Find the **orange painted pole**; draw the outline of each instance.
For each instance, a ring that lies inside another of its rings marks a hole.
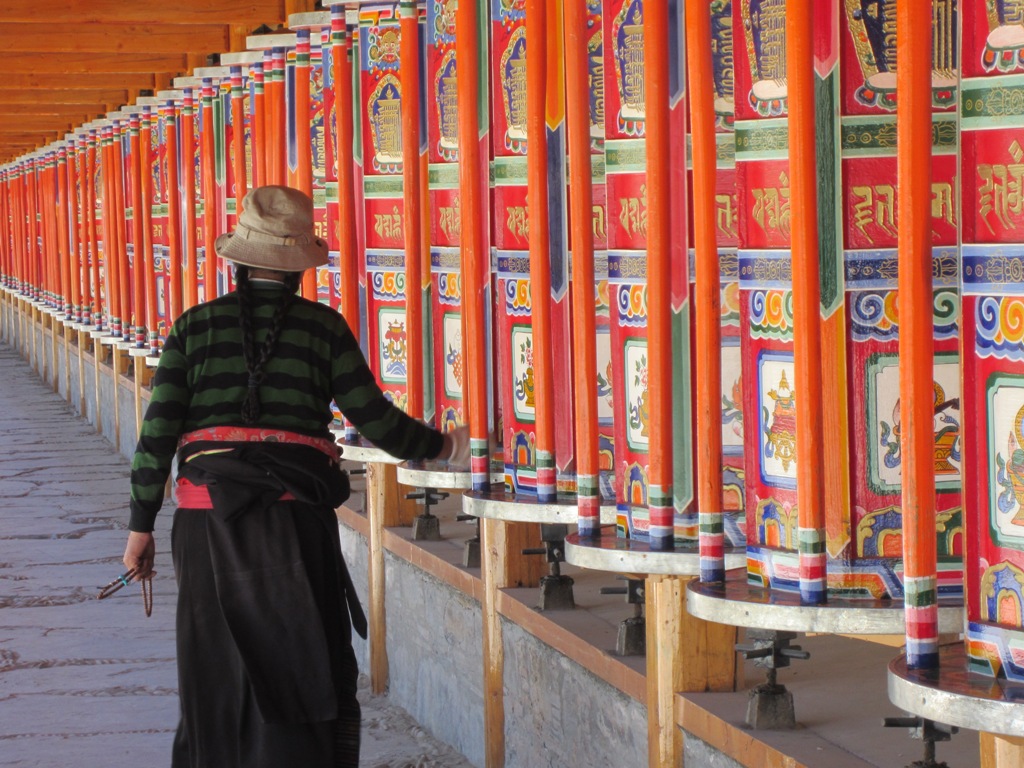
[[[332,35],[340,37],[344,44],[344,52],[333,57],[337,130],[339,195],[340,252],[341,310],[357,339],[360,333],[359,310],[358,259],[354,167],[353,60],[352,38],[346,29],[345,6],[332,6]]]
[[[194,88],[185,86],[183,90],[183,96],[181,116],[181,165],[181,190],[183,194],[183,212],[185,256],[184,293],[184,310],[199,303],[198,258],[196,202],[196,184],[194,158],[195,151]],[[175,194],[177,188],[172,185],[170,193]]]
[[[234,191],[236,216],[242,213],[243,207],[242,203],[248,191],[246,163],[246,145],[245,141],[246,123],[242,70],[241,65],[231,65],[231,107],[232,123],[234,128],[232,137],[234,176]]]
[[[56,195],[54,187],[55,177],[55,157],[51,148],[47,146],[40,161],[40,185],[38,213],[41,227],[43,254],[44,297],[46,304],[52,307],[57,306],[60,292],[56,266],[56,256],[57,246],[55,234],[54,219]]]
[[[74,323],[78,324],[82,322],[81,315],[82,301],[81,260],[77,161],[77,138],[75,134],[67,134],[67,158],[65,167],[66,211],[68,233],[70,296],[70,310],[69,319]]]
[[[536,483],[538,501],[553,501],[556,497],[555,464],[553,359],[551,349],[551,280],[549,247],[548,168],[546,117],[548,63],[546,45],[547,29],[546,0],[526,0],[525,8],[526,58],[526,106],[530,284],[534,374],[535,386]]]
[[[700,573],[702,581],[720,581],[725,579],[722,468],[721,393],[721,284],[716,232],[716,155],[713,64],[710,7],[707,3],[690,3],[686,10],[686,51],[693,163],[693,201],[696,283],[695,358],[697,452],[697,498],[699,529]]]
[[[129,171],[131,182],[131,205],[133,213],[132,224],[133,258],[132,280],[134,340],[134,347],[144,348],[146,344],[146,282],[149,272],[147,268],[145,226],[144,208],[147,201],[142,189],[143,165],[141,138],[141,117],[139,112],[132,112],[129,122],[129,137],[131,164]]]
[[[119,304],[121,311],[122,340],[131,340],[132,333],[131,326],[133,315],[131,296],[131,277],[128,263],[127,248],[126,196],[125,189],[126,171],[125,167],[122,136],[129,123],[123,118],[117,118],[113,128],[112,158],[114,167],[113,188],[114,194],[113,223],[117,245],[119,284]]]
[[[575,420],[577,479],[578,531],[581,536],[593,536],[598,533],[600,508],[596,339],[592,169],[591,165],[589,59],[586,3],[569,1],[563,4],[567,109],[566,114],[571,193],[569,197],[571,235]]]
[[[31,289],[29,278],[28,233],[27,218],[27,185],[28,161],[23,161],[19,166],[18,170],[15,199],[15,216],[17,236],[16,241],[17,245],[18,259],[19,290],[22,295],[31,296]]]
[[[45,299],[42,277],[42,254],[40,249],[41,233],[37,213],[39,209],[39,159],[37,154],[30,160],[28,172],[28,190],[26,211],[28,216],[29,225],[28,229],[29,235],[30,275],[31,297],[37,301]]]
[[[57,199],[56,208],[58,243],[58,254],[61,284],[62,306],[62,315],[65,320],[73,320],[74,291],[72,284],[72,264],[73,254],[69,221],[68,155],[67,141],[62,141],[58,149],[57,160]]]
[[[108,120],[102,129],[101,146],[101,170],[103,186],[102,210],[103,254],[107,299],[109,332],[113,337],[120,338],[122,334],[122,322],[120,300],[120,280],[118,252],[118,240],[115,230],[115,208],[113,146],[113,127]]]
[[[216,156],[213,100],[219,89],[208,76],[202,79],[201,100],[201,119],[202,129],[200,155],[201,161],[201,180],[203,200],[203,241],[204,253],[205,299],[209,300],[215,297],[217,292],[218,258],[215,249],[215,241],[218,234],[221,208],[216,186]]]
[[[99,260],[99,241],[97,229],[96,210],[98,202],[96,198],[97,153],[98,149],[98,129],[92,128],[89,132],[86,151],[87,167],[86,178],[83,183],[83,189],[87,191],[86,212],[89,242],[91,273],[90,289],[93,324],[96,331],[103,331],[106,327],[106,320],[104,313],[103,297],[100,283]]]
[[[11,287],[11,280],[13,273],[11,239],[12,241],[12,223],[9,213],[10,169],[7,165],[0,167],[0,284],[6,289]]]
[[[181,209],[178,175],[179,156],[177,144],[176,108],[174,102],[175,95],[166,98],[161,107],[161,113],[164,117],[166,178],[168,191],[168,213],[167,217],[169,274],[169,305],[168,324],[173,323],[183,310],[182,277]]]
[[[76,182],[75,186],[78,203],[78,222],[80,265],[81,270],[80,283],[80,321],[83,326],[90,326],[91,320],[90,262],[90,242],[88,230],[88,212],[87,208],[88,190],[88,178],[86,161],[88,133],[79,129],[76,133]]]
[[[422,294],[423,252],[420,186],[420,111],[419,94],[420,86],[419,29],[417,3],[413,0],[402,0],[399,7],[400,25],[401,107],[403,168],[403,207],[404,221],[406,322],[408,345],[407,372],[408,414],[417,419],[423,418],[424,396],[423,360],[424,356],[423,311]]]
[[[652,417],[649,429],[649,487],[650,545],[652,549],[666,550],[674,547],[673,490],[672,397],[670,219],[671,213],[669,196],[670,176],[669,117],[668,9],[666,0],[645,3],[643,36],[645,49],[644,73],[648,211],[647,284],[648,312],[648,393]]]
[[[345,5],[333,4],[331,8],[331,42],[334,47],[332,58],[337,138],[337,168],[339,211],[339,249],[340,309],[357,340],[360,332],[359,313],[358,253],[357,240],[354,165],[354,150],[352,40],[347,28]],[[345,426],[345,439],[355,439],[357,431],[346,419]]]
[[[272,176],[274,184],[285,185],[287,180],[286,141],[287,136],[286,121],[285,86],[284,82],[286,49],[276,45],[271,51],[272,59],[272,78],[271,103],[272,131],[268,134],[271,150]]]
[[[253,83],[250,125],[250,133],[252,145],[252,170],[253,174],[252,187],[256,188],[268,184],[267,177],[266,109],[267,110],[265,87],[266,88],[265,74],[262,62],[257,62],[250,65],[250,73]]]
[[[265,156],[265,170],[264,185],[272,185],[279,184],[277,173],[278,154],[275,146],[279,138],[276,131],[276,127],[278,122],[276,114],[276,90],[273,55],[272,50],[266,48],[263,52],[263,81],[264,87],[263,110],[263,137]]]
[[[485,228],[479,224],[485,221],[488,194],[482,183],[482,165],[481,136],[486,135],[479,111],[480,48],[479,9],[476,2],[468,0],[459,4],[456,11],[456,61],[460,62],[457,86],[458,111],[459,184],[463,226],[460,232],[461,275],[463,283],[464,348],[466,359],[466,387],[464,393],[467,409],[471,448],[471,482],[474,490],[485,490],[489,488],[487,357],[487,292],[490,276],[489,251],[485,237]]]
[[[296,33],[296,53],[293,116],[296,128],[295,143],[295,168],[289,175],[289,182],[312,198],[313,194],[312,163],[312,156],[310,140],[310,111],[311,107],[310,84],[311,71],[310,58],[310,29],[299,29]],[[303,297],[313,301],[317,301],[317,269],[309,269],[303,274],[301,289]]]
[[[819,260],[818,256],[815,133],[815,104],[813,47],[814,21],[813,6],[802,0],[786,0],[786,59],[790,114],[788,126],[790,154],[794,328],[794,357],[796,408],[797,479],[799,576],[801,601],[809,605],[825,602],[827,597],[825,542],[822,409]]]
[[[931,36],[921,33],[931,28],[931,3],[897,3],[897,55],[898,285],[901,445],[904,458],[902,487],[903,543],[907,665],[911,668],[925,669],[938,667],[938,651],[933,404],[934,358],[932,296],[931,201]]]
[[[152,209],[154,198],[154,191],[152,174],[153,108],[152,104],[145,104],[143,108],[140,124],[140,165],[141,169],[140,192],[142,199],[141,219],[142,223],[142,239],[141,256],[136,256],[142,265],[144,283],[143,288],[145,307],[143,323],[147,331],[149,349],[152,354],[158,349],[158,339],[156,297],[156,282],[152,225]]]

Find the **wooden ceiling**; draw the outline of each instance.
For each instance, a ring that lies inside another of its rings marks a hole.
[[[41,0],[0,0],[0,164],[60,138],[77,126],[134,101],[144,91],[168,88],[172,79],[207,63],[207,55],[245,49],[245,36],[263,24],[273,28],[286,24],[288,14],[317,10],[317,0],[62,0],[52,3]]]

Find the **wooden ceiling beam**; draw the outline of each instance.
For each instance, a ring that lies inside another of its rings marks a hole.
[[[130,73],[149,74],[161,71],[177,72],[183,70],[186,64],[184,49],[173,54],[136,54],[59,52],[43,50],[20,53],[16,56],[5,56],[3,68],[4,73],[66,74],[111,73]]]
[[[154,88],[155,78],[153,74],[130,73],[124,74],[105,73],[90,75],[83,74],[61,76],[54,74],[44,74],[40,75],[22,73],[0,75],[0,89],[25,90],[33,89],[40,91],[40,101],[47,101],[47,90],[78,90],[85,94],[95,91]]]
[[[73,118],[77,116],[92,115],[99,110],[96,103],[90,103],[51,104],[41,101],[34,104],[27,103],[23,104],[5,104],[2,109],[4,114],[41,115],[67,115]],[[84,119],[91,119],[90,116]]]
[[[18,23],[0,22],[0,49],[7,53],[29,53],[43,51],[60,51],[72,53],[91,53],[178,54],[184,51],[218,52],[225,50],[229,42],[228,27],[222,24],[213,25],[95,24],[78,24],[72,29],[62,30],[49,23]]]
[[[271,25],[286,22],[285,3],[281,0],[177,0],[166,2],[159,0],[137,0],[133,3],[122,0],[63,0],[63,2],[47,4],[45,14],[49,22],[54,24],[105,23],[185,24],[246,23],[255,27],[265,23]],[[40,0],[0,0],[0,18],[13,22],[38,22],[40,13]]]
[[[6,112],[10,111],[11,106],[33,106],[37,109],[45,110],[50,106],[68,104],[82,105],[124,103],[128,100],[128,91],[124,90],[86,91],[58,91],[8,90],[0,86],[0,111]]]
[[[0,114],[0,133],[43,132],[68,132],[82,123],[59,117],[44,118],[32,116]]]

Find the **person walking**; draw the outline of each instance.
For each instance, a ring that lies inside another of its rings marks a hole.
[[[360,708],[356,698],[357,665],[351,643],[352,627],[365,638],[366,624],[342,556],[334,510],[348,497],[349,487],[331,431],[332,400],[361,434],[382,449],[401,459],[446,459],[457,465],[469,465],[468,432],[464,426],[446,435],[408,416],[384,397],[344,317],[327,306],[296,296],[303,271],[327,263],[328,245],[314,234],[312,201],[305,193],[282,186],[263,186],[248,193],[234,232],[216,239],[217,254],[235,264],[236,291],[188,309],[176,320],[166,338],[132,464],[129,533],[123,561],[135,581],[151,578],[155,548],[153,526],[175,458],[177,465],[171,547],[179,593],[176,622],[181,716],[172,751],[172,768],[333,768],[359,765]]]

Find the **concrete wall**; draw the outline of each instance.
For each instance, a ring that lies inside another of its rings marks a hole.
[[[705,742],[684,732],[684,752],[683,759],[685,768],[743,768],[740,763],[723,754]]]
[[[506,730],[506,768],[529,768],[577,766],[592,768],[641,768],[647,765],[647,727],[646,708],[510,621],[502,619],[505,658],[504,683]]]
[[[386,551],[385,555],[387,635],[389,671],[389,695],[438,738],[452,745],[477,766],[484,765],[483,672],[483,645],[480,603]]]

